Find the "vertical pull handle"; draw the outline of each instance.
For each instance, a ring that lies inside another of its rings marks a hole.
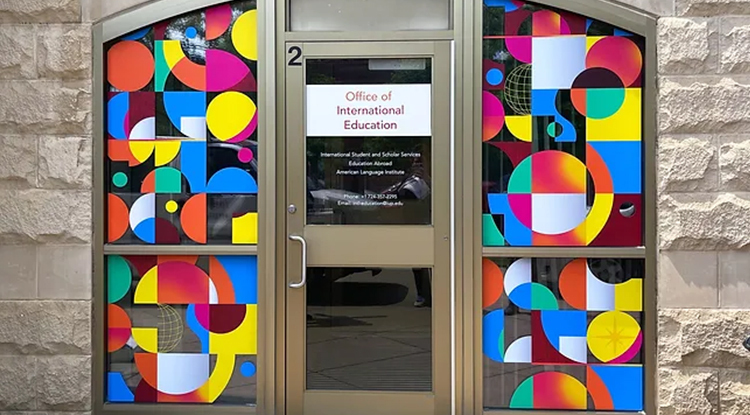
[[[290,288],[298,289],[304,287],[306,283],[307,277],[307,243],[305,239],[301,236],[297,235],[288,235],[289,240],[296,241],[300,243],[302,248],[301,275],[301,280],[297,283],[290,282],[289,285]]]

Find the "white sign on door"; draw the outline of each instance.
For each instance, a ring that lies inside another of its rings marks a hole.
[[[306,133],[308,137],[403,136],[431,136],[431,84],[382,84],[380,85],[307,85],[306,90]]]

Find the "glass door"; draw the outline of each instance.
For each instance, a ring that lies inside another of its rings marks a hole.
[[[449,217],[450,71],[448,42],[398,42],[390,43],[308,43],[287,45],[286,86],[286,321],[286,406],[288,414],[348,415],[353,414],[445,414],[450,412]]]

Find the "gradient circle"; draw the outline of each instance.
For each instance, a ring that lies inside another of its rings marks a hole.
[[[482,141],[488,141],[495,137],[501,130],[503,128],[505,115],[504,108],[499,99],[493,94],[483,90],[483,118]]]
[[[642,69],[643,59],[641,51],[637,45],[631,40],[626,37],[620,36],[604,37],[592,45],[587,54],[586,59],[586,68],[593,68],[598,67],[608,69],[617,74],[626,87],[633,85],[640,75]]]

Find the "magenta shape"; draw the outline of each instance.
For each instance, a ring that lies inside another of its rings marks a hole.
[[[520,36],[518,37],[510,37],[505,39],[506,47],[511,55],[518,60],[524,63],[530,64],[532,59],[532,38],[528,36]]]
[[[248,148],[242,148],[238,153],[238,160],[244,163],[248,163],[252,160],[254,155],[253,154],[252,150]]]
[[[532,194],[508,194],[508,199],[509,205],[516,217],[522,224],[531,229],[532,225]]]
[[[257,110],[247,127],[237,135],[226,142],[230,143],[237,143],[243,141],[251,136],[255,131],[257,127],[258,121],[257,114]]]
[[[209,330],[210,312],[210,308],[209,304],[195,304],[195,312],[196,318],[199,323],[204,329]]]
[[[206,40],[213,40],[224,34],[231,24],[232,18],[232,10],[230,4],[223,4],[218,6],[206,9],[205,13],[206,31]]]
[[[206,52],[206,87],[208,92],[216,92],[228,90],[242,81],[250,71],[246,64],[234,55],[225,51],[213,49],[208,49]]]
[[[632,346],[625,352],[619,357],[614,359],[607,363],[626,363],[633,359],[641,350],[643,336],[641,331],[638,335]]]
[[[158,265],[158,270],[157,281],[158,287],[158,299],[159,303],[168,304],[204,304],[209,302],[210,288],[209,279],[203,270],[192,264],[184,262],[171,261],[163,263]]]
[[[482,111],[483,117],[483,129],[482,138],[484,142],[492,139],[500,132],[504,125],[505,114],[503,105],[495,95],[487,91],[483,91]]]

